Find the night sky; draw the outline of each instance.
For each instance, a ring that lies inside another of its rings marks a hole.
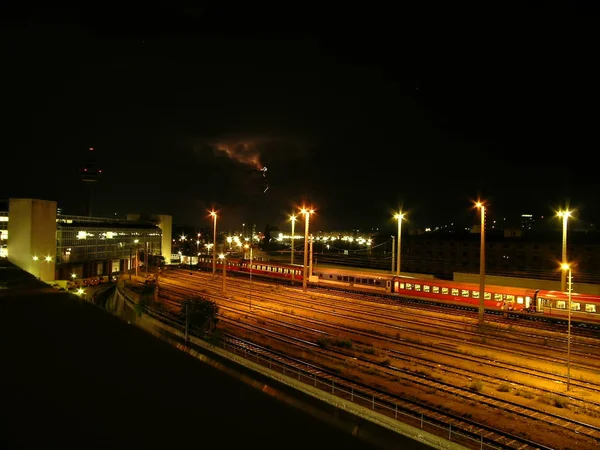
[[[598,85],[598,8],[576,2],[558,2],[544,8],[492,9],[437,9],[435,4],[406,8],[341,7],[328,10],[298,3],[283,9],[216,3],[224,5],[175,9],[4,10],[2,15],[3,119],[0,197],[31,197],[57,200],[65,213],[84,214],[85,196],[78,176],[89,147],[94,147],[104,175],[96,190],[94,216],[140,212],[173,214],[176,224],[210,224],[206,209],[218,207],[227,228],[249,221],[278,225],[304,200],[317,207],[317,228],[370,228],[389,223],[392,211],[402,205],[413,223],[428,226],[478,216],[469,208],[478,195],[489,200],[490,211],[500,215],[547,214],[567,200],[583,220],[599,220],[597,162],[600,89]],[[258,169],[267,166],[266,179]]]

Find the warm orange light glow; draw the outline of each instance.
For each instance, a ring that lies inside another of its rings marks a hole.
[[[401,212],[399,213],[398,213],[394,215],[394,219],[399,220],[403,220],[405,216],[405,214]]]
[[[309,208],[304,207],[302,209],[301,207],[300,213],[305,215],[308,214],[312,214],[316,211],[312,208],[308,209]]]
[[[565,218],[565,217],[567,218],[571,217],[571,211],[566,210],[564,211],[560,211],[557,213],[558,217]]]
[[[212,216],[214,218],[218,217],[217,216],[217,212],[213,210],[214,211],[210,211],[210,216]]]
[[[561,264],[561,269],[564,270],[568,270],[570,269],[570,265],[565,263],[566,264]]]

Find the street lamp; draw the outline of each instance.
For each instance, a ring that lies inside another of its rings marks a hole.
[[[135,266],[135,271],[136,279],[138,276],[138,272],[139,260],[138,262],[139,254],[139,244],[138,246],[139,241],[140,240],[136,239],[134,240],[134,244],[136,244]]]
[[[295,231],[295,224],[296,220],[297,220],[295,215],[290,215],[291,227],[291,265],[295,264],[294,263],[294,243],[295,235],[294,237]]]
[[[213,275],[215,275],[216,271],[216,234],[217,218],[217,214],[214,210],[210,212],[210,216],[214,217],[213,218],[213,246],[212,250],[213,256]]]
[[[402,221],[404,218],[405,214],[401,212],[398,213],[394,215],[394,217],[398,221],[397,238],[397,260],[396,275],[399,277],[401,268],[400,269],[401,259],[401,225]]]
[[[563,263],[561,267],[563,273],[567,274],[568,278],[568,327],[567,350],[567,391],[571,390],[570,389],[570,366],[571,344],[571,310],[572,288],[572,271],[570,265],[567,263]]]
[[[226,278],[227,266],[227,262],[226,258],[224,254],[220,254],[218,259],[221,259],[223,267],[222,270],[223,274],[222,287],[223,293],[226,294]]]
[[[38,259],[39,260],[38,256],[34,256],[33,255],[32,260],[37,263]],[[38,280],[40,278],[39,274],[40,274],[39,264],[36,264],[38,269],[38,274],[37,276]]]
[[[291,227],[291,265],[294,265],[294,248],[295,242],[294,244],[295,236],[295,224],[296,220],[297,220],[295,215],[290,215]],[[291,268],[291,279],[293,283],[293,281],[295,277],[295,269]]]
[[[485,290],[485,215],[486,209],[485,205],[481,202],[477,202],[476,206],[480,211],[481,220],[480,227],[480,277],[479,300],[479,325],[484,325],[484,312]]]
[[[571,211],[566,210],[564,211],[559,211],[557,215],[561,218],[563,222],[562,233],[562,258],[561,265],[568,265],[567,260],[567,226],[569,217],[571,217]],[[564,269],[561,273],[561,291],[566,293],[566,272]]]
[[[244,247],[245,249],[249,249],[250,253],[249,268],[250,285],[249,306],[250,311],[252,308],[252,258],[253,260],[252,246],[248,244],[245,244]]]
[[[300,212],[305,215],[305,231],[304,252],[304,256],[303,279],[303,291],[307,291],[307,275],[308,253],[308,241],[309,219],[310,215],[314,213],[314,209],[302,208]]]
[[[52,257],[48,255],[49,256],[47,256],[44,258],[47,263],[50,263],[52,261]],[[52,279],[54,279],[54,275],[56,274],[52,275]]]

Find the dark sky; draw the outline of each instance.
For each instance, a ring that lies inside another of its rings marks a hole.
[[[94,148],[104,171],[96,190],[94,215],[134,212],[170,213],[176,223],[209,224],[205,211],[213,205],[221,211],[225,227],[248,221],[278,225],[304,199],[316,206],[318,228],[368,228],[385,224],[399,205],[410,212],[412,222],[427,226],[473,216],[469,203],[481,193],[496,214],[547,213],[565,201],[578,208],[581,219],[598,220],[598,79],[598,9],[586,3],[558,2],[542,8],[491,8],[439,9],[435,3],[409,8],[357,5],[327,9],[294,4],[279,8],[217,3],[223,6],[172,9],[64,9],[6,10],[2,13],[3,119],[0,197],[27,196],[57,200],[66,213],[84,213],[84,190],[78,176],[89,146]],[[260,167],[266,166],[269,188],[265,194]]]

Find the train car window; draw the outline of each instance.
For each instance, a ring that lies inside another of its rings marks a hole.
[[[506,296],[506,301],[510,302],[514,302],[515,298],[514,295],[508,294]]]
[[[449,289],[447,287],[443,287],[442,290],[442,294],[447,295],[449,293]]]
[[[415,291],[421,291],[421,285],[419,284],[415,284],[414,287]]]
[[[337,281],[342,281],[343,279],[343,277],[339,275],[337,275]]]
[[[439,286],[434,286],[432,287],[433,293],[437,293],[435,294],[439,293],[440,290]]]
[[[399,288],[401,289],[405,289],[405,284],[403,283],[399,283]]]
[[[575,311],[580,311],[580,303],[573,303],[572,301],[571,305],[571,309]]]
[[[286,268],[287,269],[283,269],[283,273],[286,274],[288,274],[288,269]]]
[[[412,290],[412,284],[410,283],[406,283],[405,288],[406,286],[406,290]]]
[[[596,313],[596,305],[594,304],[586,304],[585,307],[586,312],[591,313]]]
[[[463,289],[461,292],[462,297],[469,297],[470,293],[469,290],[467,290]]]
[[[492,296],[491,298],[491,293],[489,292],[485,292],[484,295],[484,299],[487,300],[491,300]]]
[[[566,302],[564,301],[556,301],[556,303],[555,307],[559,309],[566,309]]]
[[[452,295],[456,296],[459,295],[459,289],[455,288],[451,288],[453,289],[451,291]]]
[[[479,291],[477,291],[473,290],[472,293],[472,298],[477,299],[479,298]]]
[[[494,300],[498,301],[502,301],[503,297],[502,294],[495,293],[494,296]]]
[[[517,303],[519,304],[523,304],[524,302],[524,298],[522,296],[518,296],[517,299]]]
[[[423,291],[426,292],[430,292],[430,286],[428,285],[423,285]]]

